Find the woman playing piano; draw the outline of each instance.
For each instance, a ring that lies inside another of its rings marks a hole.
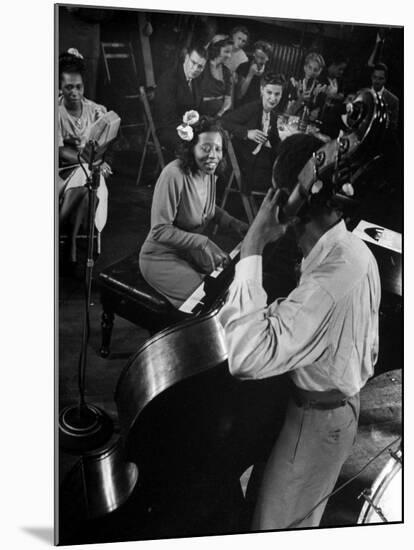
[[[179,307],[203,281],[205,275],[220,267],[225,267],[229,261],[229,255],[202,233],[211,221],[218,224],[222,229],[235,231],[241,238],[247,230],[248,225],[231,216],[215,204],[217,173],[224,169],[225,137],[223,130],[217,121],[208,117],[200,117],[196,111],[188,111],[183,118],[183,124],[178,127],[177,131],[182,141],[177,159],[167,165],[161,173],[155,187],[151,212],[151,229],[140,251],[140,269],[145,280],[155,289],[166,297],[175,307]]]

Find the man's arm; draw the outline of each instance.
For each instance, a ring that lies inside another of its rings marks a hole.
[[[237,71],[238,77],[238,85],[236,93],[236,96],[239,100],[243,98],[247,92],[248,89],[254,76],[261,76],[262,73],[257,69],[257,65],[252,62],[249,66],[249,61],[240,65]]]
[[[219,117],[220,117],[231,108],[232,104],[232,100],[231,96],[225,96],[223,104],[216,116]]]
[[[256,114],[258,116],[257,107],[257,102],[249,103],[225,115],[222,120],[224,128],[233,134],[237,138],[242,140],[247,139],[259,144],[262,144],[266,142],[268,138],[266,134],[261,130],[257,128],[248,128]]]
[[[327,344],[327,335],[331,324],[334,305],[332,298],[312,281],[300,285],[290,293],[287,298],[277,300],[267,308],[266,302],[267,297],[261,283],[262,271],[261,256],[253,255],[244,258],[237,264],[235,278],[230,288],[226,302],[218,316],[224,329],[228,353],[229,370],[235,376],[242,379],[261,379],[270,377],[313,364],[322,359],[326,360],[332,351]]]
[[[226,303],[220,311],[219,318],[225,332],[230,372],[235,376],[245,379],[270,377],[314,363],[331,352],[327,347],[325,335],[329,329],[334,304],[332,298],[316,283],[312,281],[300,284],[285,300],[275,302],[266,308],[267,297],[262,285],[262,254],[267,243],[276,241],[284,234],[286,227],[278,222],[278,192],[272,189],[268,193],[242,244],[240,261],[236,267],[235,278],[230,288]]]
[[[377,62],[378,63],[380,46],[383,45],[384,38],[379,34],[381,33],[377,33],[376,37],[376,41],[373,49],[367,62],[368,67],[374,67]]]
[[[278,240],[283,234],[286,228],[278,222],[278,193],[271,189],[268,193],[242,244],[240,261],[236,267],[235,278],[230,288],[226,303],[220,311],[219,317],[225,333],[229,357],[229,369],[232,374],[242,379],[270,377],[313,362],[326,353],[323,335],[329,328],[329,318],[332,308],[332,300],[315,285],[302,285],[293,291],[286,300],[274,302],[271,306],[266,307],[267,297],[262,285],[262,254],[265,246],[270,242]]]

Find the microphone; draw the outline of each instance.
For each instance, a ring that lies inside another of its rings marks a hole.
[[[88,168],[91,172],[92,171],[97,151],[97,142],[94,140],[90,140],[88,141],[89,155]]]

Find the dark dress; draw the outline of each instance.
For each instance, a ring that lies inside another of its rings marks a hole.
[[[224,65],[222,65],[223,75],[223,80],[216,79],[211,72],[210,63],[208,62],[201,77],[201,91],[200,114],[211,116],[215,117],[220,110],[224,102],[225,96],[231,96],[232,90],[232,78],[230,70]]]
[[[277,118],[278,112],[275,108],[270,114],[270,123],[268,133],[270,147],[263,145],[257,154],[253,154],[258,144],[247,138],[248,130],[255,129],[262,129],[262,123],[263,109],[261,99],[244,105],[233,111],[225,114],[222,119],[222,123],[225,129],[229,131],[232,135],[232,140],[243,177],[243,183],[247,192],[254,190],[265,191],[271,186],[272,169],[274,161],[276,157],[280,139],[277,127]]]

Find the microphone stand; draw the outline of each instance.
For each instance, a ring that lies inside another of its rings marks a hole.
[[[64,408],[59,415],[59,438],[61,446],[72,451],[89,451],[101,445],[108,440],[113,431],[113,424],[111,419],[104,411],[92,404],[87,403],[85,397],[85,380],[87,361],[87,351],[90,329],[89,309],[91,298],[92,279],[94,262],[93,254],[94,250],[94,233],[95,213],[97,201],[97,191],[100,181],[100,166],[95,165],[96,149],[96,142],[89,141],[90,150],[88,167],[89,173],[85,170],[79,152],[78,159],[81,167],[86,175],[86,185],[88,189],[88,245],[85,269],[85,306],[81,348],[78,366],[78,376],[79,404]]]

